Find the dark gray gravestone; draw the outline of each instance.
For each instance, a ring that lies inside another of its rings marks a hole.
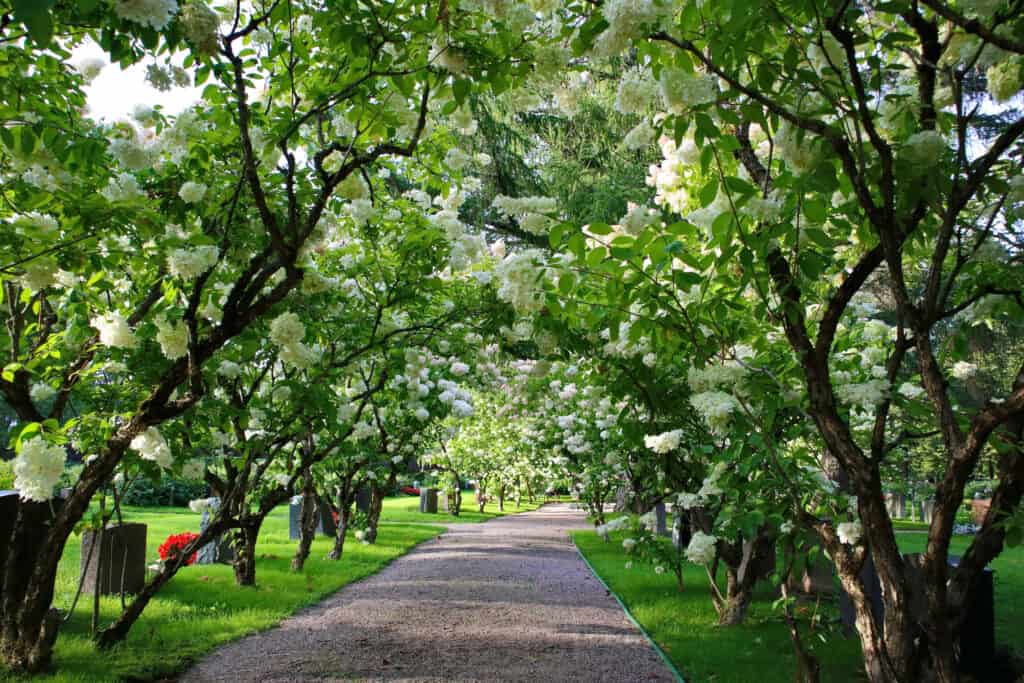
[[[322,496],[319,499],[319,531],[325,535],[333,537],[337,534],[337,525],[335,521],[332,507],[329,501],[326,497]]]
[[[333,537],[336,533],[337,526],[334,520],[331,507],[325,498],[321,497],[319,500],[316,532]],[[300,525],[301,503],[289,503],[289,536],[291,540],[300,539]]]
[[[138,593],[145,584],[146,564],[146,547],[147,525],[139,523],[127,523],[107,526],[102,535],[102,554],[99,545],[100,533],[92,530],[83,533],[80,561],[80,576],[84,593],[91,594],[96,590],[102,595],[116,595],[122,592],[129,594]],[[97,587],[97,572],[99,581]]]
[[[833,563],[824,554],[823,550],[819,549],[815,555],[809,559],[800,576],[791,575],[789,581],[790,587],[806,594],[831,594],[835,592],[834,571]],[[808,553],[818,544],[805,542],[800,545],[799,552]],[[789,558],[787,551],[787,563]]]
[[[656,518],[656,533],[661,536],[669,536],[670,534],[667,528],[666,511],[666,507],[664,502],[660,502],[655,506]]]
[[[18,593],[23,590],[33,568],[35,560],[47,538],[49,527],[55,513],[61,509],[64,501],[60,497],[44,502],[21,501],[19,491],[7,490],[0,492],[0,567],[4,566],[12,554],[18,556],[15,581],[15,589]],[[32,532],[24,534],[20,540],[20,548],[15,548],[14,528],[19,513],[24,517],[23,524]],[[0,597],[2,597],[3,585],[0,585]]]
[[[13,531],[19,508],[19,496],[17,491],[0,491],[0,569],[6,564]],[[2,596],[3,585],[0,581],[0,596]]]
[[[437,489],[431,488],[422,488],[420,495],[420,512],[423,513],[436,514],[438,511],[438,494]]]
[[[871,554],[867,553],[859,576],[864,586],[866,595],[871,607],[875,622],[880,625],[884,623],[884,605],[882,601],[882,591],[879,578],[873,564]],[[853,604],[845,590],[840,586],[839,601],[839,606],[841,622],[850,635],[854,632],[856,615]]]
[[[371,507],[372,497],[372,490],[367,486],[363,486],[357,491],[356,498],[356,509],[360,512],[369,513]]]

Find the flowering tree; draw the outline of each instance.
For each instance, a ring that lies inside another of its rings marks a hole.
[[[728,5],[609,2],[583,17],[578,39],[600,54],[615,54],[632,45],[644,59],[642,70],[627,84],[637,112],[661,112],[646,124],[662,133],[663,160],[649,173],[657,210],[641,207],[618,227],[591,225],[592,248],[581,235],[559,229],[550,236],[590,269],[625,281],[624,287],[604,287],[606,308],[632,313],[631,340],[680,335],[698,359],[711,357],[722,340],[751,343],[754,357],[739,359],[777,387],[757,398],[763,436],[778,434],[779,420],[795,410],[805,413],[814,427],[812,453],[839,488],[856,497],[854,518],[803,504],[791,511],[821,536],[854,603],[867,672],[872,680],[905,680],[931,672],[943,681],[957,678],[953,642],[978,572],[999,552],[1021,491],[1016,427],[992,443],[993,434],[1019,420],[1024,406],[1024,382],[1008,377],[1009,392],[974,409],[958,403],[950,377],[959,352],[935,347],[935,331],[984,304],[1011,318],[1020,318],[1019,227],[1019,142],[1024,120],[1014,117],[994,132],[981,126],[966,83],[985,69],[992,101],[1002,101],[1019,90],[1021,44],[1012,37],[1020,17],[1000,4],[960,7],[930,1],[923,3],[770,6],[767,31],[762,16]],[[914,435],[899,428],[918,400],[928,405],[945,450],[927,549],[918,566],[900,554],[882,496],[880,467],[895,445]],[[947,567],[949,541],[965,483],[987,446],[1005,453],[990,514],[956,572]],[[695,407],[718,430],[746,408],[719,384],[694,395]],[[874,619],[859,573],[869,554],[881,578],[885,608],[884,624]],[[887,325],[870,313],[872,279],[895,305]],[[928,605],[925,615],[910,613],[917,591]],[[562,279],[557,285],[568,302],[576,283]],[[978,269],[981,253],[999,255]]]
[[[275,314],[315,268],[318,250],[331,243],[331,215],[347,210],[358,217],[372,207],[371,171],[419,150],[431,112],[454,113],[483,73],[496,88],[508,87],[519,67],[507,57],[530,46],[522,37],[532,20],[474,13],[438,17],[438,8],[417,2],[401,3],[384,18],[371,7],[314,2],[267,2],[212,8],[197,0],[186,3],[160,2],[68,3],[17,3],[3,23],[5,85],[2,130],[2,165],[9,198],[3,210],[4,265],[4,368],[0,391],[21,422],[15,444],[19,457],[17,485],[27,500],[48,500],[68,437],[91,459],[44,534],[39,534],[34,508],[26,502],[15,526],[0,608],[0,653],[12,669],[34,671],[47,666],[59,619],[50,608],[56,568],[68,537],[96,493],[131,452],[168,467],[175,460],[156,426],[198,414],[207,390],[203,367],[263,315]],[[102,65],[91,62],[71,67],[68,49],[91,39],[123,66],[147,59],[149,81],[161,89],[189,81],[208,82],[201,104],[173,118],[152,110],[139,110],[134,121],[103,126],[79,115],[84,86]],[[66,420],[65,409],[77,396],[106,391],[115,376],[114,401],[90,403],[93,409],[78,420]],[[280,351],[285,362],[309,362],[311,349],[297,340],[285,338]],[[424,161],[446,152],[441,144],[423,148]]]

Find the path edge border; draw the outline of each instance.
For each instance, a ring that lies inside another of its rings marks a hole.
[[[596,570],[577,545],[574,538],[570,535],[574,549],[594,576],[619,605],[629,620],[640,632],[668,667],[678,683],[686,683],[685,679],[668,656],[655,641],[648,632],[637,620],[624,602],[615,591],[613,591]]]

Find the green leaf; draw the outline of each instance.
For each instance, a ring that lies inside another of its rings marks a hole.
[[[560,277],[558,285],[559,291],[562,295],[568,295],[573,289],[576,283],[576,277],[571,273],[565,273]]]
[[[595,235],[607,235],[612,232],[612,228],[606,223],[597,222],[587,225],[587,231]]]
[[[808,219],[814,223],[823,223],[827,218],[827,208],[824,201],[819,197],[814,197],[806,200],[803,205],[803,212]]]
[[[470,82],[466,79],[458,79],[452,84],[453,94],[456,103],[461,106],[461,105],[465,100],[470,90]]]
[[[717,178],[713,178],[700,190],[699,197],[701,207],[707,207],[712,203],[717,195],[719,184]]]

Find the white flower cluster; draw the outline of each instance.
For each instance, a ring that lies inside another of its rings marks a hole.
[[[498,296],[501,300],[511,304],[519,315],[529,315],[537,312],[543,307],[544,293],[541,283],[544,271],[537,264],[542,261],[543,255],[539,250],[530,249],[509,254],[495,269],[495,274],[499,281]]]
[[[280,357],[283,362],[299,369],[305,369],[318,360],[319,355],[316,350],[305,345],[303,341],[305,334],[305,327],[296,313],[288,311],[281,314],[271,322],[270,331],[270,340],[280,347]]]
[[[742,386],[742,381],[746,378],[747,370],[737,362],[729,362],[708,366],[702,369],[692,368],[688,374],[688,383],[693,393],[690,398],[690,403],[702,416],[714,432],[722,434],[728,429],[732,416],[741,406],[735,396],[719,389],[735,389]]]
[[[191,181],[183,183],[179,191],[179,197],[185,202],[189,204],[194,204],[200,202],[206,194],[208,188],[205,184]]]
[[[680,444],[683,433],[681,429],[677,429],[654,435],[645,435],[644,440],[645,446],[654,452],[660,454],[666,454],[676,449]]]
[[[173,323],[168,320],[156,322],[158,330],[156,337],[163,353],[168,359],[173,360],[183,357],[188,353],[189,331],[183,320]]]
[[[627,212],[619,221],[620,228],[630,235],[638,235],[645,229],[660,222],[661,215],[657,210],[638,205],[631,202],[627,206]]]
[[[169,469],[173,463],[173,456],[167,443],[163,436],[156,427],[150,426],[131,440],[130,447],[138,452],[143,459],[154,462],[164,469]]]
[[[99,331],[100,343],[108,347],[130,349],[135,347],[136,341],[134,334],[126,318],[120,312],[112,312],[91,320],[90,325]]]
[[[623,139],[623,145],[627,150],[634,151],[642,150],[648,147],[654,142],[656,134],[655,130],[645,118],[628,132]]]
[[[658,86],[647,69],[631,69],[625,73],[619,83],[614,106],[617,111],[624,114],[642,114],[656,102],[658,95]]]
[[[159,31],[165,29],[178,10],[178,4],[176,0],[113,0],[113,9],[120,18],[147,26]]]
[[[659,82],[661,96],[666,107],[671,113],[680,114],[693,107],[713,101],[718,97],[717,83],[712,76],[676,69],[668,68],[662,70]]]
[[[601,12],[609,25],[596,39],[594,45],[594,52],[597,56],[608,57],[617,55],[624,51],[633,40],[644,36],[646,31],[658,28],[672,13],[672,4],[661,0],[610,0],[601,5]]]
[[[699,161],[700,153],[691,138],[685,138],[679,146],[669,136],[663,136],[659,142],[663,158],[662,163],[649,166],[646,184],[656,190],[655,203],[665,207],[677,214],[682,214],[687,208],[689,197],[686,187],[687,176]]]
[[[111,178],[110,178],[107,185],[99,193],[111,203],[130,202],[141,198],[144,196],[134,176],[127,172],[123,172]]]
[[[557,212],[557,201],[552,198],[535,196],[516,198],[499,195],[493,201],[492,206],[509,217],[517,219],[521,227],[529,233],[541,235],[546,234],[554,221],[549,215]]]
[[[17,458],[13,461],[14,485],[23,500],[42,502],[49,500],[52,496],[54,487],[58,484],[63,473],[66,453],[63,447],[51,444],[39,436],[23,443]]]
[[[168,269],[172,276],[179,277],[186,280],[190,280],[205,272],[217,264],[219,249],[212,245],[204,245],[189,249],[172,249],[167,258]]]
[[[840,542],[846,545],[855,545],[861,540],[863,529],[860,522],[843,522],[837,525],[836,530]]]
[[[692,537],[685,551],[685,555],[688,561],[697,564],[707,564],[714,561],[717,552],[716,548],[717,538],[713,535],[706,534],[701,531],[697,531]]]

